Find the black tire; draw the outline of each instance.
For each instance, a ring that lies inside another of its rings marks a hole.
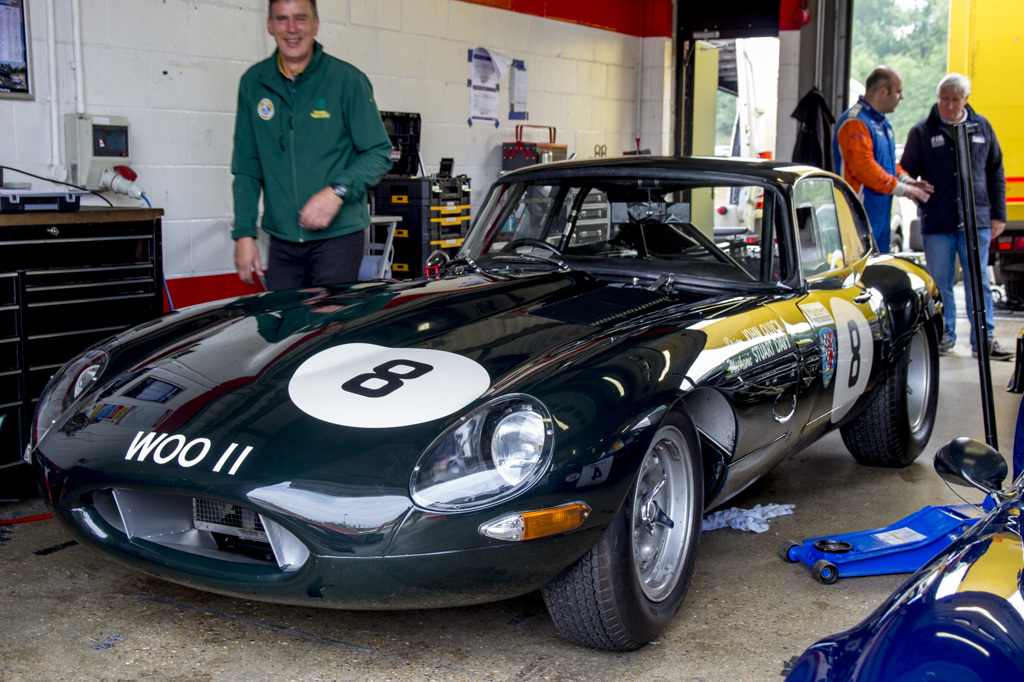
[[[891,236],[890,249],[890,254],[896,254],[900,253],[904,250],[903,245],[903,238],[902,233],[898,232]]]
[[[791,558],[789,553],[791,549],[801,546],[800,543],[790,540],[786,540],[779,544],[778,550],[780,557],[788,563],[794,563],[798,562],[798,559]]]
[[[925,324],[918,329],[893,369],[880,377],[866,407],[853,419],[841,427],[843,441],[856,460],[865,465],[896,468],[909,466],[924,450],[934,427],[938,399],[939,365],[936,336],[933,325]]]
[[[571,641],[594,648],[624,651],[638,649],[659,634],[670,623],[684,600],[694,569],[700,535],[703,504],[702,460],[693,425],[681,412],[672,412],[663,420],[643,460],[629,495],[600,541],[580,559],[543,588],[543,597],[558,632]],[[673,522],[670,528],[657,513],[662,512]]]
[[[828,585],[835,583],[838,577],[838,570],[834,565],[823,559],[816,562],[812,567],[812,574],[816,580],[823,584]]]

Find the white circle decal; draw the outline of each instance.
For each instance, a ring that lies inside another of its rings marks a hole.
[[[483,394],[490,384],[489,376],[483,367],[471,359],[444,351],[409,348],[389,348],[371,344],[357,343],[337,346],[318,353],[301,364],[289,382],[289,396],[299,409],[317,419],[338,425],[360,428],[383,428],[405,426],[426,422],[452,414]]]
[[[832,422],[837,422],[849,412],[858,398],[864,393],[873,364],[874,352],[874,344],[870,325],[862,312],[852,303],[844,299],[836,298],[831,301],[832,313],[837,324],[835,332],[838,346],[836,364],[833,380],[834,384]]]

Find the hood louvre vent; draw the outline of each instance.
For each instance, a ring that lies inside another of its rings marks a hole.
[[[600,326],[624,317],[632,316],[669,300],[667,296],[659,292],[638,288],[605,287],[531,311],[531,314],[568,323],[596,326]]]

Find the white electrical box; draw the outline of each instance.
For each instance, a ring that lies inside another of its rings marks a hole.
[[[113,170],[115,166],[131,166],[129,140],[130,125],[127,118],[112,116],[96,116],[85,114],[69,114],[65,116],[66,154],[70,183],[92,190],[100,190],[100,177],[104,170]]]

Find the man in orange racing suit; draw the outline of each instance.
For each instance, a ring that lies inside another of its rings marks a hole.
[[[858,193],[866,209],[876,243],[883,254],[890,250],[890,216],[893,196],[906,196],[918,203],[926,202],[934,188],[925,181],[915,180],[896,163],[894,132],[885,114],[893,112],[902,98],[902,79],[896,71],[883,65],[872,71],[866,82],[865,93],[854,106],[842,113],[836,123],[833,150],[836,170]]]

